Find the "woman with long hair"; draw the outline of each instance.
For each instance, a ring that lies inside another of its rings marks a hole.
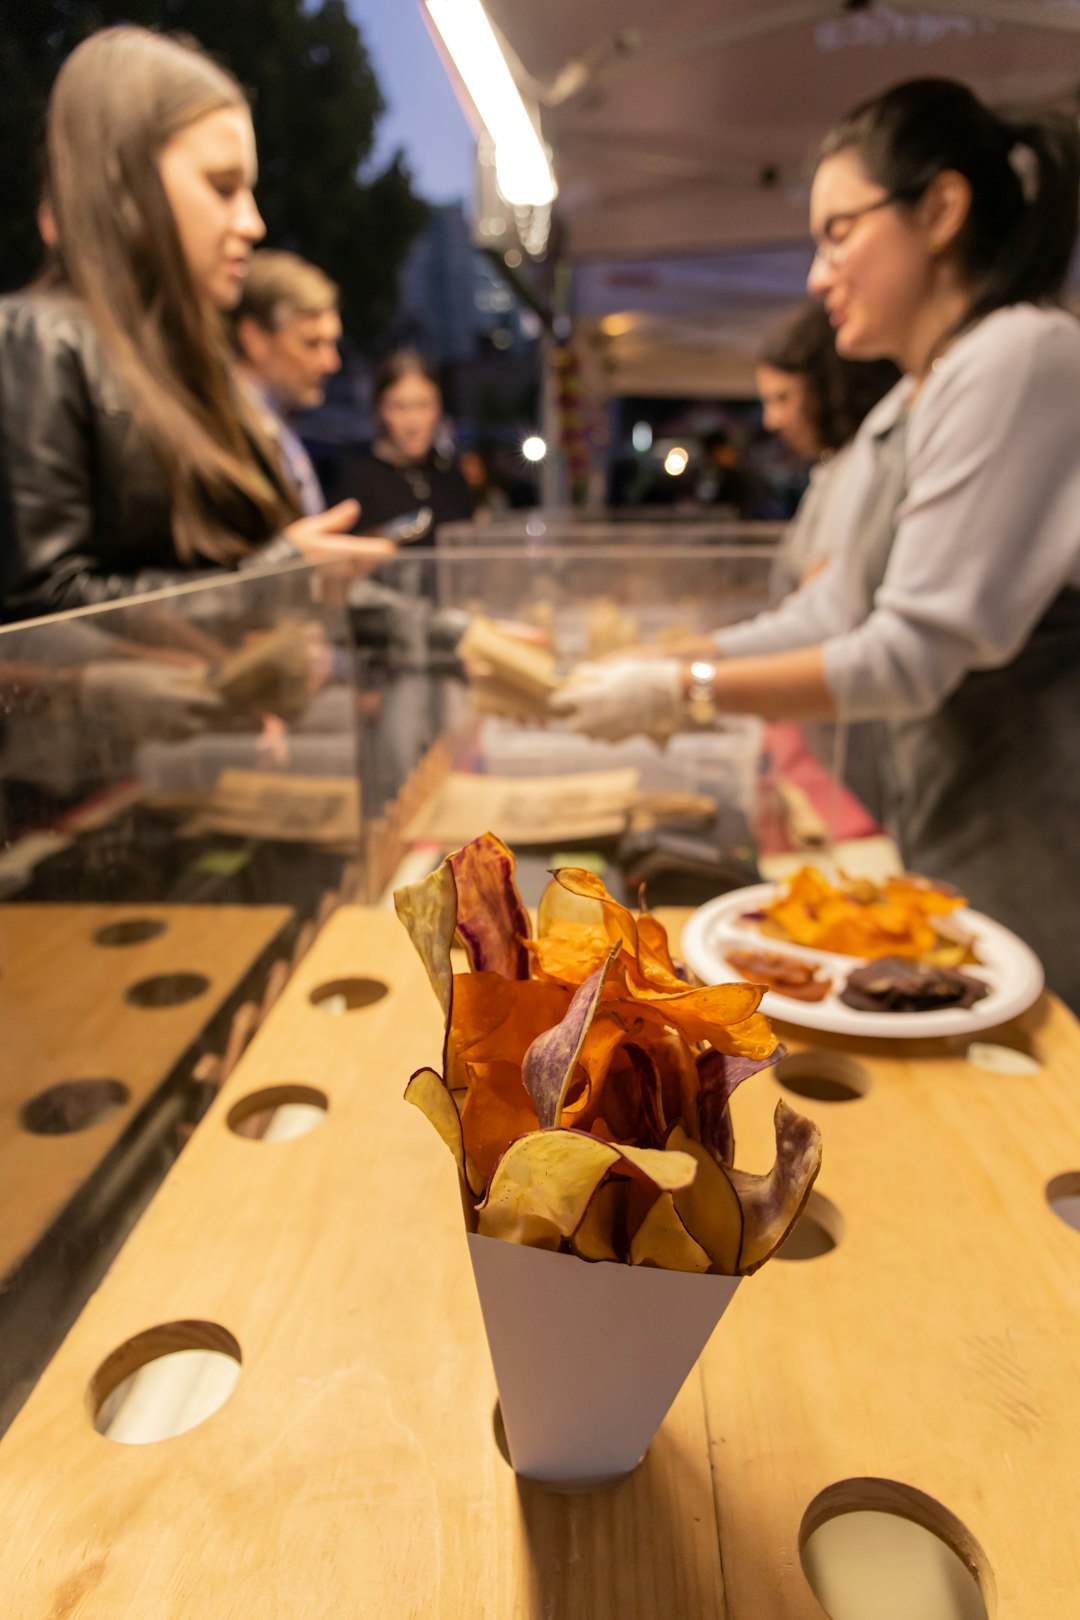
[[[692,678],[710,690],[717,710],[784,718],[878,719],[888,725],[891,821],[907,866],[961,887],[972,902],[1024,935],[1042,956],[1051,986],[1080,1010],[1080,856],[1075,832],[1080,823],[1080,324],[1059,306],[1076,240],[1080,191],[1080,137],[1074,117],[1005,119],[956,82],[923,79],[899,85],[860,107],[830,133],[817,166],[811,194],[811,228],[817,247],[809,288],[825,303],[842,356],[894,359],[905,378],[867,417],[855,443],[860,467],[844,549],[775,612],[716,635],[716,664]],[[575,727],[608,737],[671,722],[692,680],[689,667],[674,660],[589,669],[561,704]]]
[[[46,271],[35,286],[0,301],[0,592],[6,617],[15,618],[103,601],[161,585],[193,569],[243,566],[272,538],[287,536],[270,555],[321,555],[318,542],[351,528],[359,514],[354,502],[305,521],[294,490],[234,381],[222,315],[238,301],[253,245],[265,232],[253,195],[256,167],[254,135],[245,96],[231,76],[194,46],[131,26],[92,35],[66,59],[53,88],[47,115],[46,197],[39,219],[47,249]]]
[[[839,539],[837,509],[851,462],[851,442],[867,414],[899,380],[899,370],[890,360],[850,361],[837,354],[830,318],[820,304],[812,302],[768,336],[757,357],[755,373],[765,429],[776,434],[798,456],[810,465],[810,482],[779,549],[770,577],[770,599],[777,603],[822,567]]]

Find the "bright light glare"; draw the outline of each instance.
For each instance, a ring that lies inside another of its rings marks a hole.
[[[677,446],[669,450],[664,462],[664,469],[667,474],[674,477],[684,473],[689,463],[689,454],[685,448]]]
[[[558,191],[549,160],[480,0],[425,0],[430,15],[495,146],[497,184],[502,195],[511,205],[541,207],[552,203]]]
[[[532,435],[525,439],[521,448],[523,456],[530,462],[537,463],[545,458],[547,451],[547,445],[543,438],[537,435]]]
[[[635,451],[643,454],[648,452],[651,448],[653,440],[653,433],[651,425],[644,421],[639,421],[632,427],[632,443]]]

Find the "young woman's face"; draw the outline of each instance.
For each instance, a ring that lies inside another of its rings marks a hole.
[[[441,398],[437,387],[424,376],[408,374],[386,390],[379,401],[378,412],[385,430],[397,450],[408,459],[418,460],[426,456],[432,446],[441,411]]]
[[[816,172],[811,193],[810,228],[818,249],[807,283],[811,294],[823,300],[835,330],[838,354],[853,359],[897,358],[903,356],[908,334],[929,291],[933,259],[923,226],[889,201],[886,191],[868,176],[856,152],[848,150],[825,159]]]
[[[813,460],[823,452],[807,413],[807,379],[803,376],[762,364],[756,368],[756,382],[763,409],[763,423],[768,432],[777,434],[796,454],[806,460]]]
[[[207,114],[185,128],[164,147],[159,157],[159,170],[180,238],[182,249],[199,293],[222,310],[233,308],[239,300],[253,245],[265,235],[265,226],[256,206],[252,189],[256,174],[255,135],[246,109],[226,108]]]

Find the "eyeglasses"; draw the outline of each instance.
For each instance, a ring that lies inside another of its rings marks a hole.
[[[815,257],[827,265],[832,266],[842,262],[844,249],[857,222],[866,215],[892,205],[901,199],[891,193],[859,209],[836,213],[825,220],[820,236],[815,241]]]

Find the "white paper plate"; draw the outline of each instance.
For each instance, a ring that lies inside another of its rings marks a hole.
[[[812,1029],[871,1037],[914,1038],[967,1035],[997,1026],[1028,1008],[1045,985],[1042,966],[1032,950],[1007,929],[978,912],[962,908],[949,917],[974,936],[979,963],[963,970],[989,984],[989,994],[970,1008],[949,1008],[917,1013],[864,1012],[845,1005],[839,995],[852,971],[863,964],[863,959],[797,946],[764,935],[753,923],[744,921],[745,913],[760,910],[773,899],[780,885],[769,883],[732,891],[705,904],[694,913],[683,929],[681,955],[704,984],[728,983],[739,977],[725,959],[731,950],[752,949],[780,952],[818,965],[833,987],[823,1000],[812,1004],[769,990],[762,999],[761,1010],[772,1018]]]

